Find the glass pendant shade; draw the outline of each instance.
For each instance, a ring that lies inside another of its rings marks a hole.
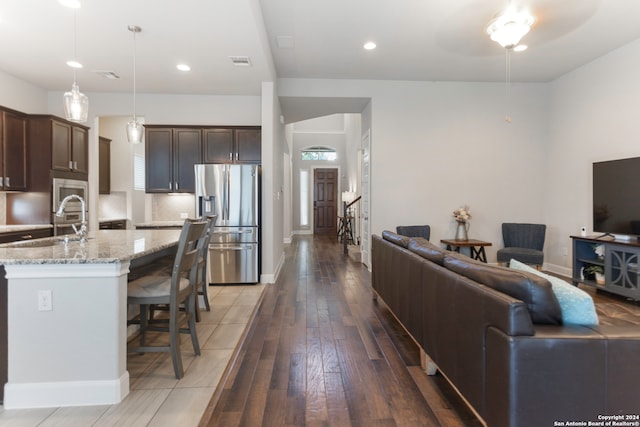
[[[138,144],[142,142],[143,134],[143,125],[136,119],[136,33],[140,32],[141,28],[139,26],[131,25],[127,29],[133,33],[133,46],[134,44],[133,55],[133,119],[127,123],[126,128],[127,139],[130,144]]]
[[[143,125],[133,116],[133,120],[129,121],[126,126],[126,130],[127,138],[128,142],[132,144],[138,144],[142,142],[143,130]]]
[[[88,97],[80,92],[78,86],[74,81],[71,91],[65,93],[63,97],[65,114],[66,119],[71,121],[83,123],[87,121],[89,104]]]

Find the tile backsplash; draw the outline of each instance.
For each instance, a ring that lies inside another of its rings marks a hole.
[[[98,217],[102,219],[127,219],[127,196],[126,192],[118,192],[114,191],[109,194],[102,194],[99,196]]]
[[[192,194],[153,194],[151,201],[152,221],[174,221],[181,220],[181,214],[187,214],[187,216],[191,218],[195,217],[195,196]]]

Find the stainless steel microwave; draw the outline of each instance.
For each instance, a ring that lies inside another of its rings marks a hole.
[[[87,181],[69,179],[53,178],[52,200],[53,198],[52,211],[53,213],[57,212],[63,199],[68,196],[74,194],[83,198],[85,202],[85,206],[88,206],[88,185]],[[65,205],[65,212],[82,212],[82,207],[80,201],[76,199],[72,199]]]

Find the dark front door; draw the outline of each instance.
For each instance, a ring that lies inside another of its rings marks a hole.
[[[314,169],[314,234],[336,234],[337,230],[336,226],[337,218],[337,199],[338,169]]]

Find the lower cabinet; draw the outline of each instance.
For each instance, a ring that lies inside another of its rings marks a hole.
[[[52,228],[44,228],[42,229],[38,229],[19,231],[12,232],[0,233],[0,243],[8,243],[26,240],[41,238],[52,237]]]
[[[111,221],[101,221],[99,224],[99,229],[104,230],[111,229],[115,230],[116,229],[126,229],[126,220],[115,220]]]

